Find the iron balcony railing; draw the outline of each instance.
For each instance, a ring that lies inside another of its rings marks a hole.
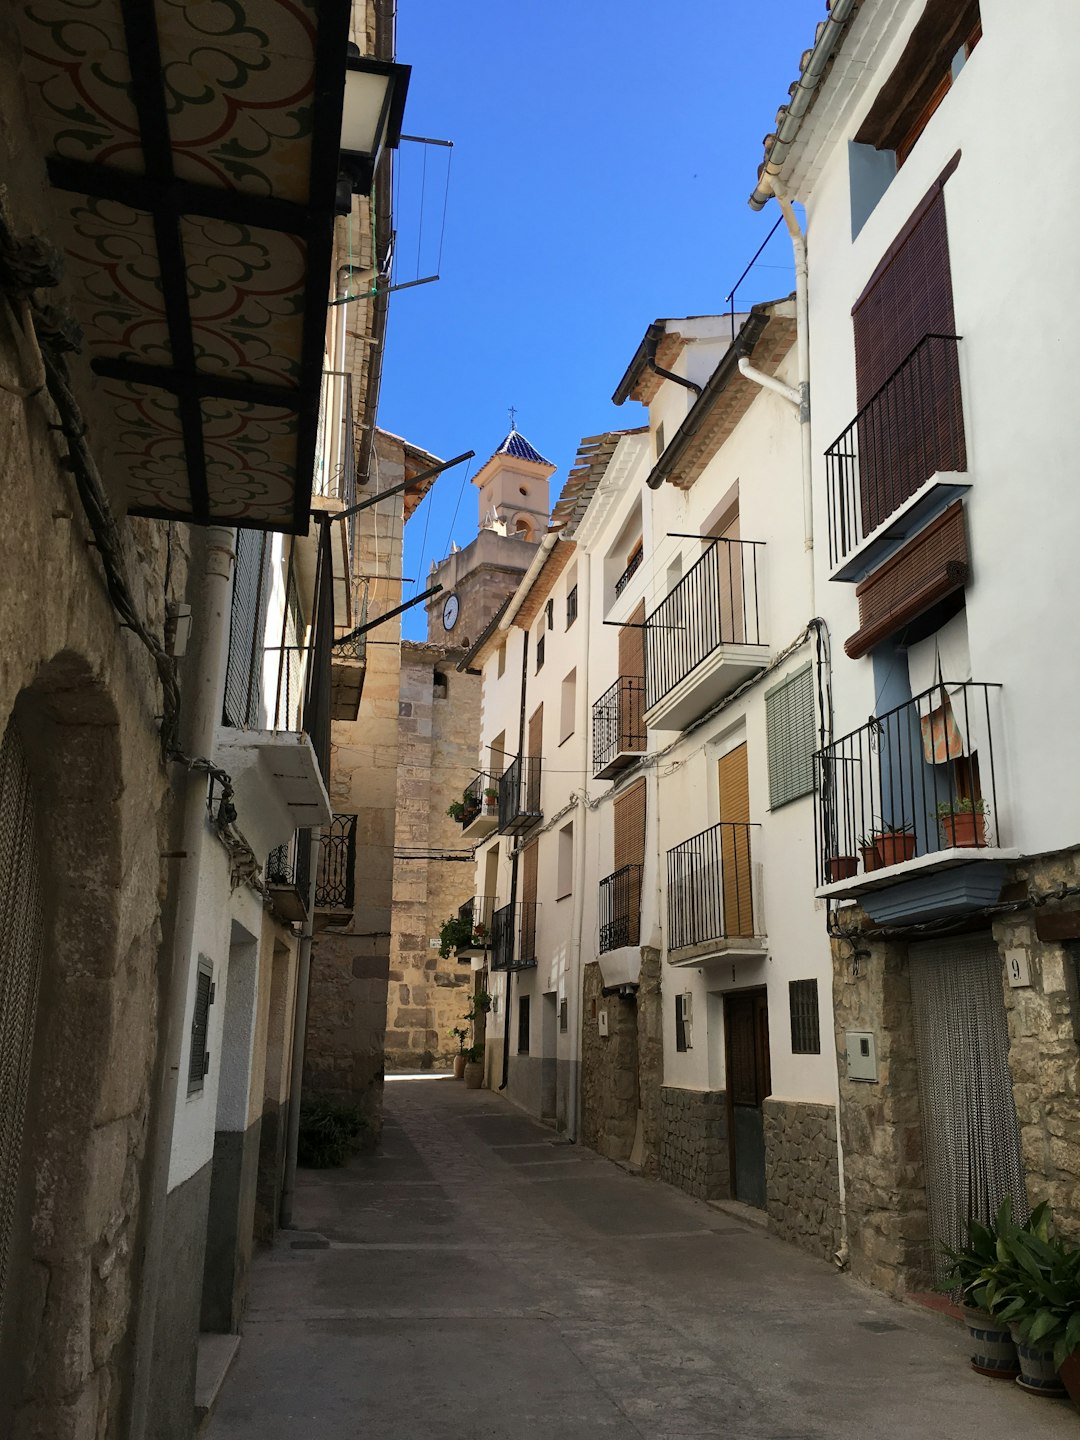
[[[500,833],[518,833],[527,829],[542,819],[541,800],[541,757],[516,757],[499,778],[498,827]]]
[[[309,829],[302,829],[294,832],[291,840],[269,852],[264,871],[264,883],[268,890],[293,892],[298,902],[299,911],[306,915],[310,888],[310,867],[311,833]],[[287,918],[300,918],[299,913]]]
[[[317,909],[352,911],[354,903],[354,886],[356,851],[357,814],[335,814],[328,829],[322,829],[318,870],[316,878],[315,903]]]
[[[667,851],[668,951],[726,939],[755,937],[756,931],[752,889],[751,832],[755,827],[747,823],[721,822]]]
[[[463,808],[459,817],[460,825],[465,828],[484,812],[496,814],[498,805],[498,779],[484,773],[476,776],[464,789],[461,803]]]
[[[468,943],[457,947],[459,951],[463,949],[489,950],[493,943],[493,918],[497,908],[497,898],[492,896],[477,896],[471,898],[460,907],[458,913],[459,918],[468,922],[471,927],[471,935]]]
[[[631,557],[625,569],[615,582],[614,593],[617,598],[626,587],[632,577],[641,566],[643,559],[643,547],[639,547]]]
[[[660,701],[712,653],[721,646],[762,644],[758,590],[758,553],[765,543],[721,538],[711,541],[708,549],[645,621],[645,699],[647,711]]]
[[[594,776],[598,775],[616,762],[619,757],[644,753],[647,747],[647,734],[644,720],[645,700],[645,682],[642,677],[622,676],[593,704],[593,766]]]
[[[885,868],[940,851],[991,847],[999,845],[994,734],[1000,684],[941,682],[817,752],[819,802],[817,840],[818,884],[827,885]]]
[[[491,970],[514,970],[534,967],[537,963],[536,944],[536,921],[537,903],[533,901],[519,901],[494,910],[492,919]]]
[[[968,467],[959,374],[958,335],[927,334],[880,387],[825,454],[828,509],[830,565],[837,565],[937,472],[964,471]]]
[[[640,914],[642,867],[639,863],[624,866],[599,882],[599,949],[602,954],[624,946],[638,945],[640,937]]]

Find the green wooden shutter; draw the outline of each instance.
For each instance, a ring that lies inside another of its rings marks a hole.
[[[770,808],[775,809],[799,797],[812,792],[814,788],[813,755],[816,748],[812,666],[808,664],[765,694],[766,710]]]

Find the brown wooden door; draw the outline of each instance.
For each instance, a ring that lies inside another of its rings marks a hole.
[[[536,904],[538,873],[538,840],[534,840],[523,850],[521,862],[522,870],[519,939],[519,949],[515,959],[518,963],[536,959]]]
[[[729,1147],[732,1195],[739,1200],[763,1209],[766,1201],[763,1102],[771,1090],[767,992],[763,989],[724,994],[724,1005],[729,1127]]]
[[[541,799],[541,787],[543,744],[543,706],[541,703],[530,718],[527,730],[527,749],[522,761],[522,807],[529,815],[538,815],[542,812]]]
[[[724,935],[751,937],[755,932],[752,900],[747,749],[745,742],[722,757],[719,762],[720,812],[720,854],[722,869],[722,882]]]
[[[644,699],[644,674],[645,660],[644,637],[645,605],[643,599],[619,631],[619,684],[617,720],[620,752],[633,753],[645,750]]]
[[[645,853],[646,825],[646,783],[643,778],[615,799],[613,806],[614,834],[614,870],[619,878],[615,881],[614,911],[624,910],[624,915],[613,914],[612,918],[620,927],[620,937],[626,935],[622,943],[634,945],[639,943],[640,925],[641,876]],[[619,875],[625,868],[626,874]]]

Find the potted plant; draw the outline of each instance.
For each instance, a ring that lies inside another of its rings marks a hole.
[[[942,801],[935,808],[944,848],[970,848],[981,847],[986,843],[984,823],[982,819],[986,812],[986,802],[980,797],[956,797],[949,801]]]
[[[966,1325],[975,1350],[969,1361],[973,1369],[992,1378],[1013,1379],[1019,1372],[1016,1348],[1008,1323],[994,1316],[987,1303],[985,1290],[988,1274],[997,1261],[997,1244],[999,1229],[1011,1222],[1011,1199],[1006,1198],[993,1221],[987,1226],[973,1219],[968,1221],[968,1243],[960,1250],[942,1247],[951,1265],[938,1288],[954,1294],[958,1289]]]
[[[455,1079],[462,1079],[465,1071],[467,1048],[466,1043],[469,1037],[469,1031],[465,1028],[456,1025],[450,1033],[458,1041],[458,1054],[453,1057],[453,1075]]]
[[[467,916],[451,916],[442,925],[440,935],[439,956],[447,959],[452,952],[468,948],[473,937],[473,927],[471,919]]]
[[[483,1044],[475,1044],[465,1050],[464,1077],[466,1088],[474,1089],[481,1087],[484,1075],[484,1066],[483,1062],[484,1048]]]
[[[485,810],[492,810],[496,807],[498,800],[498,789],[491,787],[486,787],[483,792],[483,796],[485,804]]]
[[[489,1014],[492,1004],[492,997],[485,989],[475,993],[472,998],[472,1006],[465,1018],[474,1022],[480,1014]]]
[[[460,822],[465,814],[466,807],[464,801],[456,800],[451,802],[446,811],[446,814],[453,819]]]
[[[827,882],[831,884],[841,880],[852,878],[857,874],[859,862],[857,856],[836,856],[826,859],[826,870]]]
[[[1049,1206],[1038,1206],[1025,1226],[1017,1225],[999,1214],[996,1261],[984,1271],[985,1279],[979,1290],[986,1307],[1002,1321],[1009,1323],[1016,1346],[1020,1368],[1019,1385],[1035,1394],[1062,1397],[1067,1390],[1056,1372],[1080,1344],[1080,1252],[1050,1238]]]
[[[860,837],[859,843],[864,869],[867,873],[912,859],[915,855],[916,839],[913,826],[906,821],[898,823],[879,823],[868,835]]]

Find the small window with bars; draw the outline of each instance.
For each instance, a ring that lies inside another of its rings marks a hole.
[[[559,1011],[559,1029],[561,1033],[567,1033],[569,1028],[568,1023],[568,1001],[565,996],[560,1000]]]
[[[191,1041],[189,1058],[188,1095],[203,1090],[205,1076],[209,1069],[209,1012],[215,996],[212,964],[205,957],[199,956],[195,997],[191,1028]]]
[[[576,584],[567,592],[566,605],[566,628],[569,629],[576,621],[578,614],[578,589]]]
[[[792,1054],[820,1054],[820,1032],[818,983],[816,979],[789,981],[789,993]]]
[[[545,642],[546,638],[542,633],[538,638],[536,644],[536,671],[538,672],[543,668],[545,661]]]
[[[547,629],[550,630],[554,628],[554,600],[548,599],[545,606],[546,622]]]
[[[528,1054],[530,1050],[530,997],[526,995],[519,997],[518,1008],[518,1042],[517,1049],[519,1054]]]
[[[770,809],[776,809],[814,790],[813,756],[816,748],[812,664],[807,665],[765,694],[766,711]]]

